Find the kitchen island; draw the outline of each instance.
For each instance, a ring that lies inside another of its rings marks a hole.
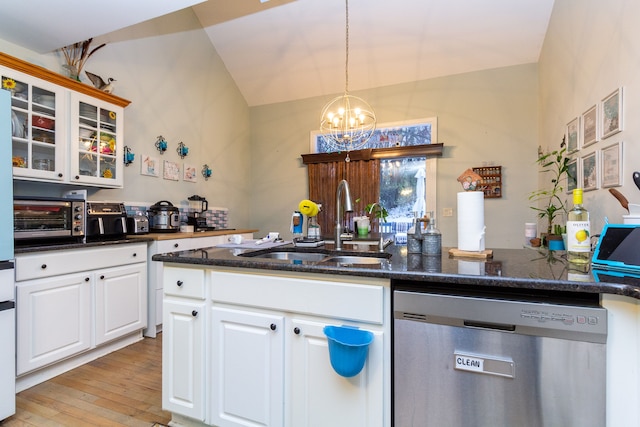
[[[638,359],[640,344],[640,290],[637,282],[614,279],[610,282],[595,282],[589,272],[572,271],[561,252],[553,253],[531,249],[509,250],[493,250],[493,257],[485,260],[449,257],[446,250],[437,258],[406,253],[406,247],[391,245],[381,256],[391,256],[382,263],[367,265],[351,265],[310,261],[280,260],[247,255],[258,255],[268,250],[250,251],[235,249],[212,248],[156,255],[152,258],[165,264],[165,279],[180,283],[183,272],[196,278],[198,292],[187,295],[176,287],[174,294],[165,296],[165,303],[185,303],[188,297],[196,295],[201,307],[210,310],[239,310],[266,315],[281,314],[286,326],[295,325],[296,317],[313,316],[309,321],[315,324],[354,324],[372,331],[381,338],[370,347],[370,362],[376,364],[375,372],[365,369],[356,378],[364,376],[369,387],[378,380],[377,374],[382,376],[381,404],[375,412],[365,398],[352,396],[360,405],[359,412],[370,417],[361,417],[358,425],[391,426],[390,378],[391,290],[396,282],[419,283],[424,286],[511,291],[516,299],[520,293],[561,295],[569,299],[592,295],[608,310],[607,365],[606,378],[607,426],[639,425],[640,419],[637,407],[640,385],[637,367],[627,361]],[[175,421],[188,425],[236,425],[225,416],[228,402],[221,400],[222,389],[217,388],[224,373],[239,371],[228,366],[212,349],[225,346],[224,335],[215,332],[224,329],[225,320],[215,316],[202,327],[213,329],[213,340],[201,344],[202,357],[208,360],[211,370],[207,383],[196,387],[202,395],[197,403],[201,408],[191,413],[172,405],[169,389],[172,372],[163,372],[165,407],[173,412]],[[282,391],[284,398],[284,425],[307,425],[296,421],[310,417],[307,413],[296,419],[295,410],[304,403],[292,400],[296,395],[292,390],[307,396],[306,402],[323,401],[324,397],[295,383],[293,371],[284,373]],[[352,304],[353,316],[343,312],[325,313],[326,306],[341,306],[350,294],[322,303],[323,295],[313,283],[345,289],[361,288],[372,293],[371,301]],[[302,283],[308,300],[303,304],[287,293],[296,290],[284,284]],[[295,343],[297,336],[284,339],[287,350],[283,360],[296,363]],[[383,313],[379,316],[370,316],[363,306],[377,303]],[[381,302],[375,294],[375,287],[381,288]],[[322,368],[318,359],[310,372]],[[313,338],[317,343],[323,338],[321,333]],[[313,405],[306,403],[305,410],[315,409]],[[285,246],[277,249],[283,252],[292,249]],[[350,382],[351,387],[358,389],[358,383]],[[372,246],[370,251],[376,252],[378,247]],[[373,395],[379,395],[374,386]],[[167,346],[172,341],[166,337]]]

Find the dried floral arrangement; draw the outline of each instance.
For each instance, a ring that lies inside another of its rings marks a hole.
[[[66,63],[64,67],[68,70],[70,78],[80,81],[79,77],[83,67],[88,59],[90,57],[98,50],[107,45],[104,43],[90,50],[90,46],[93,40],[91,37],[90,39],[70,45],[64,47],[60,49],[64,55]]]

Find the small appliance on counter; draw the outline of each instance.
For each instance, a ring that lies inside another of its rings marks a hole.
[[[207,226],[206,216],[201,215],[208,210],[208,201],[203,197],[196,195],[188,197],[189,203],[189,208],[190,212],[187,218],[187,225],[190,225],[194,227],[194,231],[208,231],[216,229],[213,227]]]
[[[147,215],[141,212],[136,212],[136,214],[131,216],[127,216],[127,234],[145,234],[149,233],[149,220]]]
[[[15,196],[13,202],[13,234],[16,245],[23,245],[66,243],[81,243],[85,236],[85,201],[77,199],[42,197],[21,197]]]
[[[148,211],[149,219],[149,228],[151,232],[177,232],[180,226],[179,215],[179,209],[172,204],[171,202],[162,200],[156,203],[150,207]]]
[[[114,202],[101,202],[87,201],[86,230],[87,241],[95,241],[112,240],[124,238],[127,232],[127,228],[126,219],[127,217],[124,203]]]

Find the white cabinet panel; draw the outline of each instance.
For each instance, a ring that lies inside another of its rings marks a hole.
[[[205,371],[205,354],[204,350],[205,340],[205,322],[206,316],[204,303],[166,301],[164,306],[163,363],[163,373],[162,378],[163,384],[162,403],[163,409],[177,413],[202,421],[205,415],[204,401]]]
[[[320,319],[313,321],[293,318],[287,326],[287,331],[295,331],[288,342],[290,343],[289,373],[291,402],[289,406],[291,417],[289,425],[299,427],[345,426],[354,427],[382,427],[384,418],[383,393],[382,347],[383,335],[382,331],[367,329],[374,333],[374,341],[370,346],[367,360],[361,372],[356,376],[349,378],[342,377],[334,371],[331,365],[327,339],[323,331],[324,326],[338,324],[327,319]]]
[[[283,425],[283,407],[284,391],[283,374],[284,352],[284,319],[282,315],[258,313],[249,311],[214,307],[212,316],[213,330],[212,368],[213,372],[211,404],[212,411],[211,421],[214,425],[222,427],[253,426],[269,426],[278,427]]]
[[[17,285],[17,371],[18,375],[43,366],[90,348],[91,344],[91,280],[88,274],[76,274],[57,279],[43,279]]]
[[[95,344],[99,345],[128,333],[143,329],[146,325],[147,296],[146,273],[146,263],[125,267],[120,267],[107,270],[96,273],[95,308]]]

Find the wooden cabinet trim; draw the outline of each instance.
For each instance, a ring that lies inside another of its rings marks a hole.
[[[107,93],[96,88],[69,78],[63,75],[54,72],[43,67],[32,64],[4,53],[0,51],[0,65],[5,66],[12,69],[72,90],[107,102],[124,108],[132,102],[112,94]]]
[[[385,148],[367,149],[350,151],[349,156],[351,160],[367,160],[409,157],[428,156],[442,156],[443,148],[443,143],[430,144],[411,146],[405,146]],[[348,152],[325,153],[301,154],[303,164],[341,162],[345,160],[347,153]]]

